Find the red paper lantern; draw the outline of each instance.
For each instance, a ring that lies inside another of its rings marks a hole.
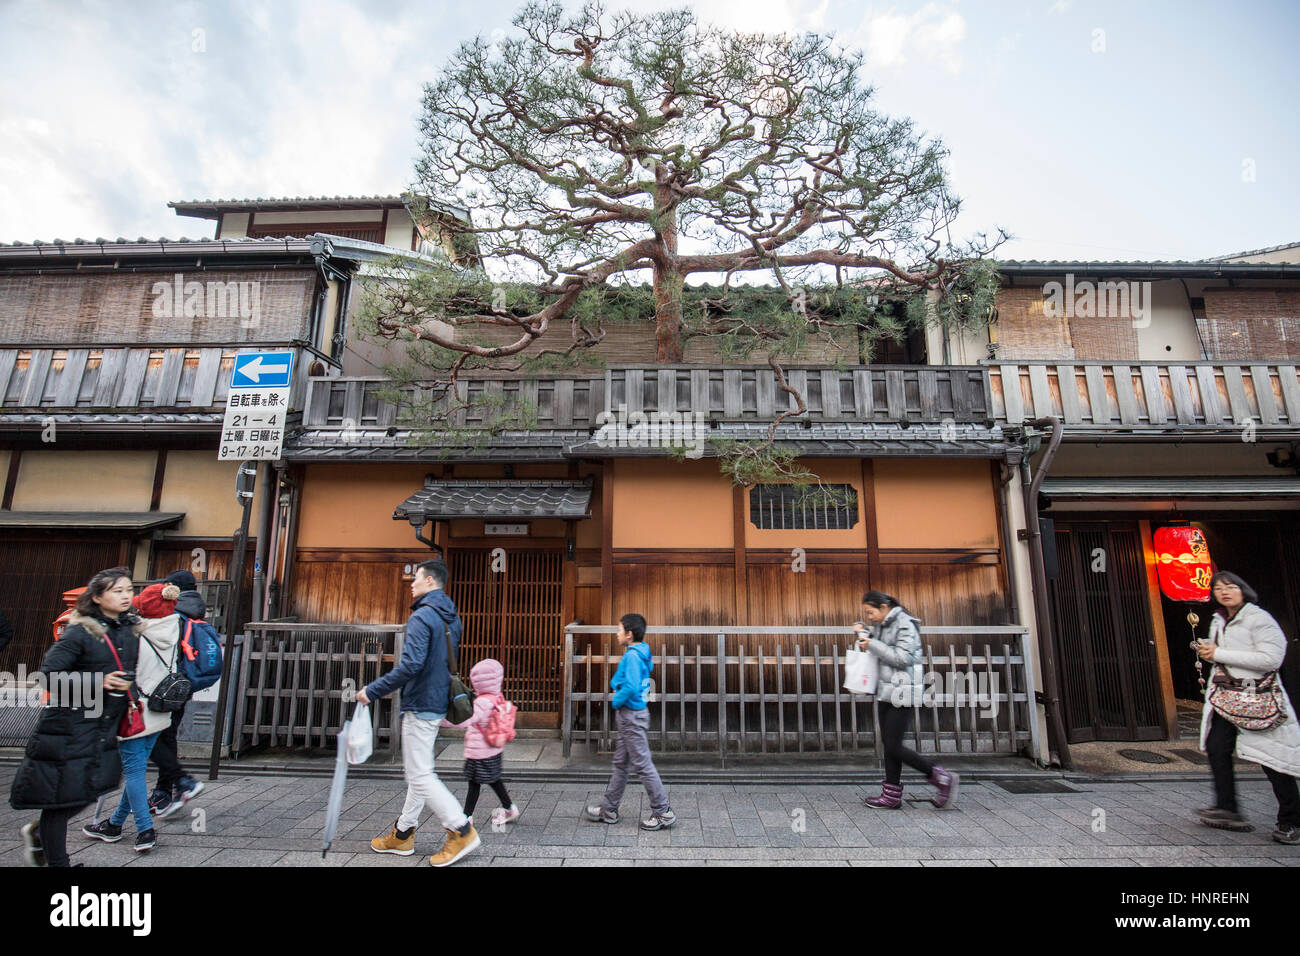
[[[1201,530],[1190,526],[1161,527],[1152,534],[1156,558],[1158,579],[1162,593],[1172,601],[1205,602],[1210,600],[1210,581],[1213,573],[1207,544]]]

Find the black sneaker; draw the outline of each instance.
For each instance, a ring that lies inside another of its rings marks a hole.
[[[1279,827],[1272,832],[1272,839],[1276,842],[1287,845],[1300,845],[1300,827],[1294,826],[1289,826],[1285,827]]]
[[[189,801],[201,793],[204,788],[204,784],[192,777],[188,776],[182,776],[178,782],[176,792],[183,804],[188,804]]]
[[[82,831],[86,836],[106,842],[111,843],[120,841],[122,837],[122,827],[111,824],[107,819],[96,823],[83,826]]]
[[[41,845],[37,821],[22,826],[21,833],[23,839],[26,861],[29,866],[42,867],[46,865],[45,856]]]
[[[172,803],[172,791],[160,788],[155,788],[150,794],[148,802],[151,813],[158,814]]]
[[[1227,830],[1235,832],[1251,832],[1256,828],[1237,812],[1216,808],[1200,811],[1199,817],[1202,824],[1213,828]]]
[[[134,850],[141,853],[151,850],[156,844],[156,830],[152,828],[137,835]]]

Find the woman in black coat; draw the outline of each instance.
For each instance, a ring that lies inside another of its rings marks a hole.
[[[118,723],[125,712],[130,681],[123,674],[134,674],[140,641],[132,628],[139,620],[129,612],[134,595],[129,569],[121,567],[98,572],[80,596],[61,639],[46,652],[39,671],[51,696],[28,743],[25,758],[13,782],[9,803],[15,809],[41,809],[40,821],[22,828],[30,862],[39,864],[41,854],[50,867],[69,867],[65,833],[70,819],[99,797],[118,787],[122,768],[116,741]]]

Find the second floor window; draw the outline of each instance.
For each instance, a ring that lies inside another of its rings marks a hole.
[[[822,487],[785,484],[760,484],[750,490],[750,520],[758,529],[773,530],[809,530],[852,529],[858,521],[857,492],[853,485],[843,484],[826,485]]]

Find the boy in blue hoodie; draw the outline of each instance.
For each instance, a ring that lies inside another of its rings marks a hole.
[[[676,820],[661,780],[652,760],[648,742],[649,714],[646,701],[653,664],[650,648],[644,641],[646,622],[643,616],[633,613],[622,616],[617,636],[618,644],[626,649],[611,682],[618,737],[611,778],[601,804],[587,807],[587,818],[612,825],[619,821],[618,809],[627,783],[629,767],[636,770],[649,796],[652,812],[639,826],[647,831],[671,827]]]

